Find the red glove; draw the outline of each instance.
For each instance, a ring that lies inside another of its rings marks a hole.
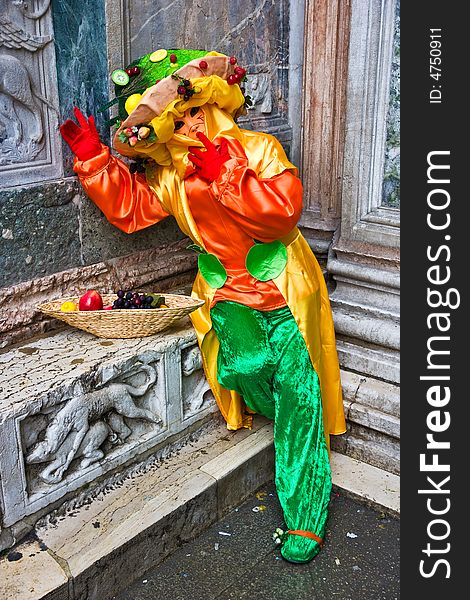
[[[74,107],[73,111],[79,123],[80,127],[70,119],[60,126],[60,132],[63,138],[80,161],[86,161],[101,153],[101,142],[95,124],[93,115],[87,120],[78,108]]]
[[[204,151],[196,147],[190,148],[189,158],[194,165],[198,174],[204,179],[211,182],[218,178],[222,165],[231,158],[227,149],[227,140],[223,137],[220,145],[218,149],[203,133],[198,132],[197,136],[207,149]]]

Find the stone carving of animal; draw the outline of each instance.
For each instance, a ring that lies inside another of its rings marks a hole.
[[[24,61],[13,55],[0,53],[0,115],[13,125],[14,144],[20,144],[25,136],[23,124],[17,112],[18,104],[32,115],[33,129],[27,141],[37,144],[41,141],[44,135],[41,110],[36,101],[38,100],[56,112],[58,111],[49,100],[33,89],[29,71]],[[6,11],[0,12],[0,47],[12,50],[24,50],[33,53],[42,49],[53,40],[52,35],[42,36],[35,35],[27,32],[24,25],[20,25],[10,18],[8,7]],[[19,9],[23,16],[33,21],[37,20],[44,16],[50,7],[50,0],[46,0],[37,10],[31,10],[30,4],[21,0],[16,0],[11,3]]]
[[[186,387],[186,391],[184,404],[185,410],[188,414],[192,414],[201,409],[206,400],[206,393],[210,388],[202,372],[199,377],[192,378],[189,384],[182,384]],[[198,346],[193,346],[184,352],[182,356],[182,373],[186,379],[203,368],[202,356]]]
[[[184,376],[188,376],[197,370],[202,369],[203,366],[201,353],[198,346],[193,346],[195,347],[190,348],[188,352],[183,356],[182,363],[182,369]]]
[[[103,421],[97,421],[91,424],[76,453],[75,458],[84,457],[80,463],[80,468],[85,468],[91,464],[104,458],[104,452],[99,448],[107,438],[114,434],[108,424]],[[49,484],[57,483],[61,480],[63,473],[61,470],[65,463],[68,455],[72,448],[73,444],[72,436],[68,436],[62,445],[59,452],[56,456],[39,474],[40,479]],[[27,462],[34,462],[32,454],[27,458]]]
[[[0,94],[3,94],[4,101],[0,105],[0,114],[8,120],[13,122],[15,133],[15,142],[18,143],[22,141],[23,137],[23,126],[15,108],[15,103],[19,103],[30,112],[34,120],[34,130],[31,135],[31,141],[38,142],[43,138],[43,129],[41,113],[34,100],[29,72],[26,67],[18,58],[8,55],[0,55]]]
[[[156,381],[156,370],[148,365],[142,365],[141,370],[147,372],[148,380],[143,386],[136,387],[126,383],[112,383],[102,388],[86,393],[73,393],[70,400],[57,413],[46,428],[44,440],[37,443],[26,457],[27,464],[54,461],[42,472],[43,478],[48,483],[56,483],[60,481],[74,458],[78,456],[80,451],[86,459],[81,466],[87,466],[96,460],[102,459],[104,455],[99,447],[112,431],[113,423],[121,432],[126,438],[131,432],[124,422],[108,414],[113,411],[122,417],[145,419],[158,425],[163,421],[149,410],[136,406],[133,397],[143,396]],[[108,415],[111,427],[102,420]],[[93,429],[93,423],[102,423]]]
[[[100,447],[107,439],[113,444],[121,443],[133,432],[125,423],[121,415],[112,411],[106,415],[104,420],[97,421],[91,424],[74,458],[83,457],[79,465],[83,469],[105,457],[105,453]],[[64,463],[72,447],[72,436],[68,436],[62,445],[59,453],[56,453],[55,457],[43,470],[39,472],[39,478],[45,482],[51,484],[59,482],[61,478],[59,469]]]

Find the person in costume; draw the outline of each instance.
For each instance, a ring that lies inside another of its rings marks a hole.
[[[192,294],[206,303],[191,315],[201,351],[205,373],[229,430],[251,427],[254,412],[274,420],[275,484],[288,530],[275,533],[283,558],[292,562],[308,562],[319,552],[324,536],[331,485],[329,458],[329,436],[346,432],[332,316],[324,277],[311,249],[296,226],[302,210],[302,187],[295,166],[289,162],[280,143],[272,135],[240,129],[235,121],[248,103],[242,91],[245,72],[235,59],[215,52],[160,49],[133,62],[126,70],[113,71],[120,119],[113,146],[122,155],[138,160],[143,167],[135,171],[100,142],[92,116],[87,119],[75,108],[78,125],[69,119],[61,127],[61,133],[75,155],[74,168],[86,193],[116,227],[130,234],[172,215],[198,252],[198,270]]]

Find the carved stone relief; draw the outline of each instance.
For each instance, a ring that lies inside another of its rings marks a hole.
[[[215,404],[215,401],[203,371],[202,357],[198,346],[194,345],[182,350],[181,357],[182,383],[183,418],[186,419]]]
[[[400,215],[398,208],[383,202],[383,185],[384,181],[385,164],[387,144],[387,120],[390,102],[390,84],[397,86],[398,82],[395,55],[398,39],[397,0],[367,0],[352,7],[350,55],[347,89],[346,127],[342,189],[342,201],[341,238],[361,243],[367,243],[387,248],[399,249]]]
[[[0,504],[1,520],[0,551],[11,544],[10,529],[27,516],[34,516],[65,496],[90,487],[119,471],[124,465],[139,462],[144,456],[165,449],[166,439],[176,440],[187,428],[206,418],[216,407],[207,385],[202,385],[203,375],[194,332],[188,320],[161,335],[121,340],[97,340],[79,330],[65,330],[43,336],[0,354],[0,448],[8,448],[8,452],[0,452]],[[183,401],[187,406],[183,415]]]
[[[270,114],[273,110],[272,85],[272,80],[270,74],[266,73],[260,73],[258,74],[254,74],[250,76],[246,83],[246,91],[252,100],[253,105],[248,108],[249,112],[258,111],[263,114]]]
[[[57,136],[58,108],[52,24],[50,13],[50,0],[34,0],[30,3],[17,0],[0,0],[0,184],[5,187],[59,176],[59,149]]]
[[[148,400],[152,395],[157,376],[156,366],[136,363],[128,370],[124,369],[104,377],[105,383],[90,386],[90,382],[78,380],[64,392],[58,404],[51,409],[45,409],[41,413],[27,417],[22,424],[22,433],[25,464],[31,466],[26,478],[33,487],[36,478],[47,484],[58,484],[72,469],[76,475],[94,463],[106,458],[113,450],[115,446],[125,443],[136,428],[137,420],[153,424],[152,428],[162,425],[162,418],[157,414]],[[141,425],[139,435],[143,434]]]

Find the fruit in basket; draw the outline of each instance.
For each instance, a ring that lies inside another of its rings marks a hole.
[[[152,302],[149,302],[150,306],[150,308],[160,308],[165,302],[165,298],[162,296],[158,294],[152,293],[148,293],[147,296],[152,298]]]
[[[103,309],[103,301],[101,295],[95,290],[88,290],[79,300],[79,311],[94,311]]]
[[[76,303],[72,301],[67,301],[63,302],[60,308],[60,311],[64,312],[68,312],[77,311],[78,307]]]
[[[112,308],[115,309],[141,309],[160,308],[160,307],[169,308],[165,303],[165,298],[159,294],[151,293],[142,293],[129,291],[120,289],[116,293],[117,298],[113,301]]]

